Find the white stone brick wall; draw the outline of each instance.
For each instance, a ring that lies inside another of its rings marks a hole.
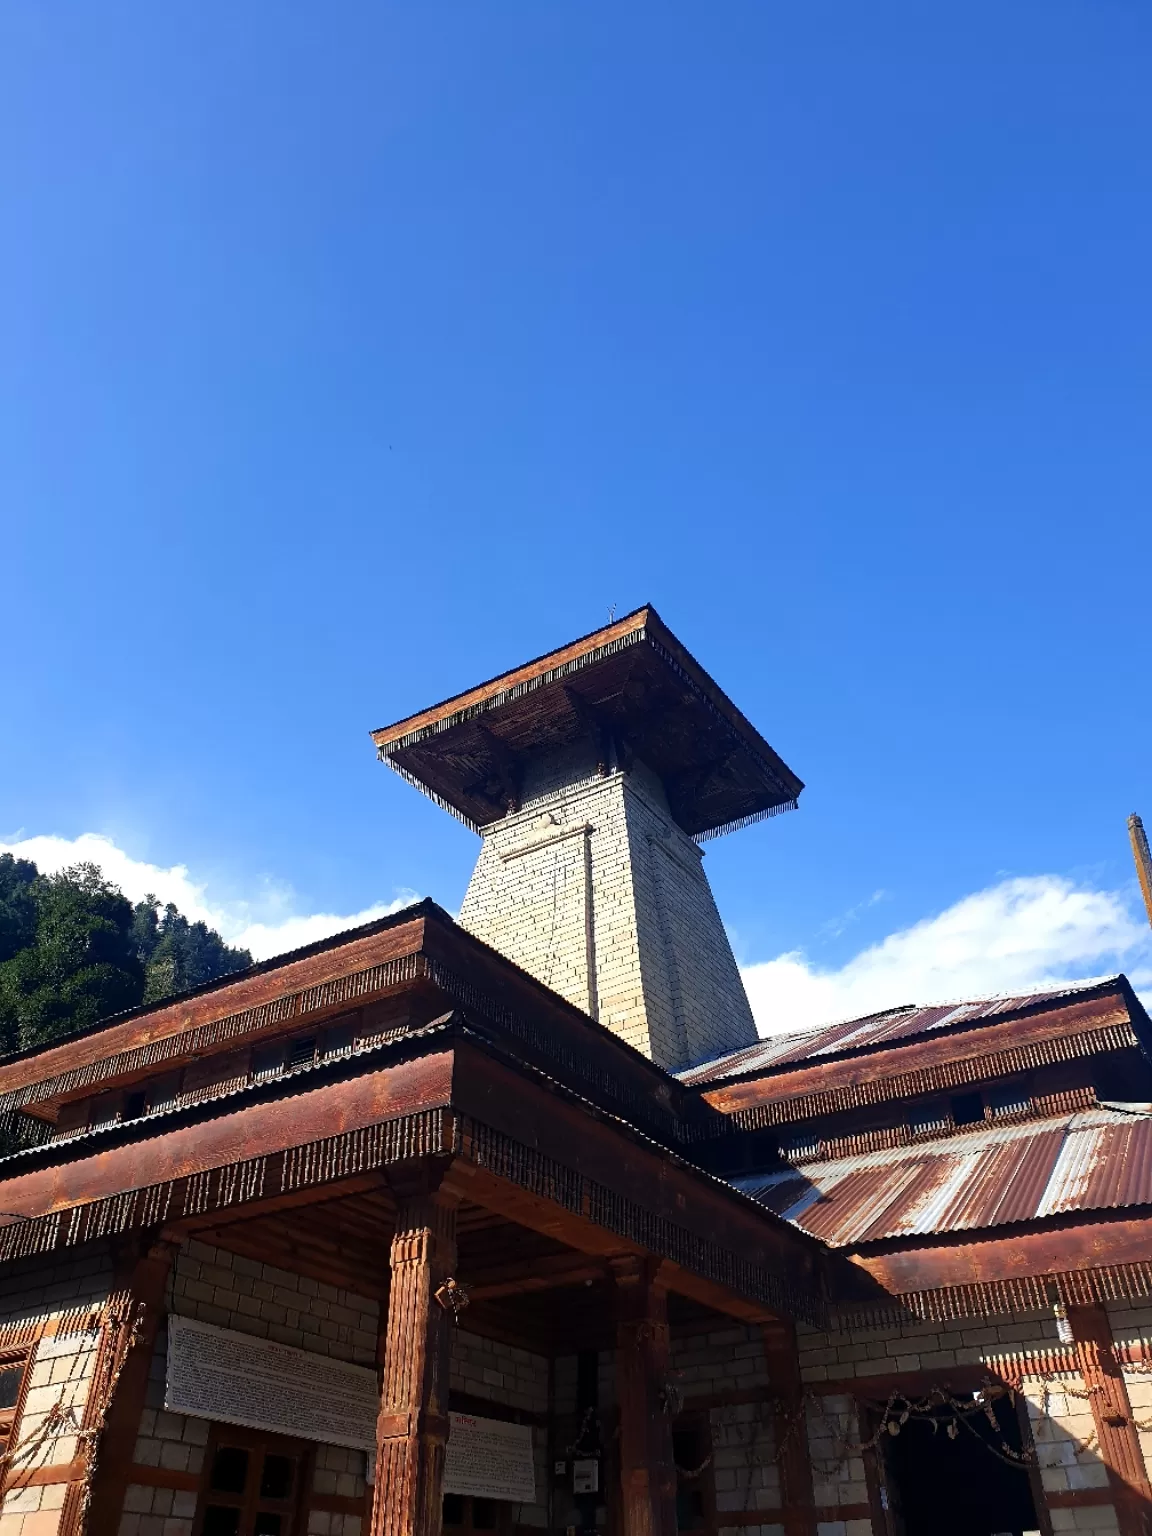
[[[191,1536],[197,1500],[196,1494],[189,1491],[157,1488],[141,1484],[131,1484],[126,1491],[124,1509],[118,1529],[118,1536]]]
[[[672,1340],[671,1363],[673,1378],[689,1406],[693,1397],[717,1395],[769,1386],[769,1379],[763,1340],[758,1328],[735,1325],[706,1334],[692,1335]]]
[[[807,1384],[910,1372],[945,1372],[952,1366],[981,1365],[994,1377],[1032,1352],[1061,1350],[1055,1318],[1046,1310],[940,1322],[911,1322],[896,1326],[824,1334],[800,1325],[798,1333],[802,1377]],[[1022,1384],[1043,1487],[1049,1494],[1108,1487],[1108,1474],[1098,1452],[1094,1423],[1082,1376],[1076,1371],[1043,1376],[1024,1374]],[[1051,1509],[1054,1530],[1106,1532],[1117,1530],[1115,1510],[1110,1504],[1074,1509]],[[1110,1306],[1114,1333],[1120,1341],[1152,1340],[1152,1309],[1118,1305]],[[1152,1378],[1126,1371],[1136,1416],[1152,1418]],[[821,1448],[818,1428],[809,1420],[814,1472],[834,1437],[826,1434]],[[853,1495],[840,1494],[838,1502],[856,1502],[864,1481],[862,1467],[841,1482],[841,1487],[854,1487]],[[836,1503],[826,1482],[817,1482],[817,1504]],[[1141,1435],[1147,1463],[1152,1470],[1152,1435]],[[848,1404],[850,1399],[826,1398],[825,1403]]]
[[[638,763],[628,775],[616,770],[599,779],[588,747],[578,747],[536,762],[525,786],[524,809],[484,828],[482,849],[460,912],[461,924],[664,1066],[681,1068],[754,1042],[757,1036],[742,982],[702,866],[700,848],[673,823],[659,780]]]
[[[311,1511],[308,1517],[307,1530],[308,1536],[361,1536],[364,1522],[360,1516],[331,1512]]]
[[[452,1335],[450,1385],[452,1390],[475,1398],[545,1416],[549,1410],[549,1363],[546,1358],[507,1344],[454,1328]],[[513,1521],[523,1525],[546,1527],[548,1523],[549,1468],[547,1462],[547,1431],[541,1426],[533,1426],[533,1444],[537,1497],[536,1503],[513,1506]]]
[[[1122,1369],[1139,1437],[1146,1470],[1152,1480],[1152,1303],[1140,1301],[1105,1302],[1113,1337],[1118,1345],[1134,1348],[1137,1353],[1142,1345],[1148,1360]]]
[[[192,1240],[181,1248],[174,1266],[169,1310],[209,1323],[366,1366],[375,1365],[380,1305],[374,1300]]]
[[[864,1328],[826,1334],[800,1324],[796,1327],[802,1379],[807,1383],[910,1372],[943,1370],[957,1365],[982,1364],[995,1373],[998,1360],[1021,1352],[1059,1348],[1056,1320],[1050,1313],[1032,1312],[985,1319],[974,1318],[945,1321],[914,1321],[882,1328]]]
[[[775,1457],[775,1439],[771,1412],[766,1403],[744,1403],[710,1409],[709,1419],[712,1453],[712,1476],[717,1514],[721,1519],[725,1513],[779,1509],[781,1502],[779,1469]]]
[[[363,1451],[333,1446],[317,1446],[312,1485],[314,1493],[362,1499],[366,1492],[367,1457]],[[361,1536],[363,1521],[362,1516],[321,1511],[310,1511],[307,1525],[308,1536]]]
[[[378,1302],[193,1240],[183,1245],[175,1259],[169,1293],[169,1309],[175,1313],[291,1346],[369,1366],[375,1363],[379,1310]],[[163,1410],[168,1333],[161,1327],[151,1363],[147,1400],[133,1456],[137,1465],[162,1467],[200,1475],[209,1433],[209,1421]],[[195,1498],[171,1500],[169,1491],[130,1484],[117,1536],[191,1536]],[[366,1453],[322,1444],[315,1452],[312,1491],[360,1498],[365,1492]],[[361,1517],[315,1511],[309,1516],[308,1536],[360,1536]]]
[[[1118,1533],[1120,1528],[1115,1510],[1111,1504],[1077,1509],[1057,1508],[1049,1511],[1054,1532],[1092,1532],[1096,1536],[1108,1536],[1112,1533]]]
[[[546,1414],[548,1410],[548,1361],[543,1357],[504,1343],[454,1328],[451,1338],[451,1388],[455,1391],[537,1414]]]
[[[100,1335],[96,1332],[49,1337],[39,1341],[30,1366],[31,1376],[18,1431],[18,1443],[27,1445],[35,1440],[54,1406],[72,1410],[76,1420],[80,1421],[86,1404]],[[67,1486],[61,1483],[12,1489],[3,1499],[0,1517],[0,1536],[55,1536]],[[71,1463],[79,1451],[76,1435],[58,1431],[46,1437],[32,1456],[20,1463],[22,1471]]]
[[[163,1325],[159,1330],[150,1365],[145,1408],[142,1414],[133,1454],[134,1465],[162,1468],[197,1475],[202,1472],[210,1425],[207,1420],[166,1411],[163,1407],[166,1375],[167,1331]],[[118,1536],[190,1536],[195,1497],[191,1513],[184,1507],[161,1508],[146,1502],[156,1491],[145,1485],[130,1485],[125,1501]],[[186,1527],[173,1523],[186,1520]]]
[[[1109,1319],[1113,1336],[1117,1343],[1125,1345],[1143,1345],[1152,1356],[1152,1301],[1117,1301],[1104,1303]]]
[[[0,1267],[0,1324],[27,1319],[52,1317],[86,1305],[99,1305],[108,1297],[112,1282],[112,1269],[110,1255],[105,1245],[101,1244],[77,1251],[63,1253],[52,1261],[34,1260],[15,1261]]]
[[[16,1261],[0,1270],[0,1322],[33,1320],[53,1323],[84,1307],[98,1307],[106,1301],[111,1283],[111,1262],[104,1244],[49,1260]],[[100,1333],[71,1331],[41,1338],[32,1354],[23,1412],[17,1430],[17,1444],[28,1446],[36,1441],[48,1415],[58,1403],[80,1420],[86,1406]],[[66,1491],[64,1483],[12,1489],[0,1502],[0,1536],[54,1536]],[[75,1435],[60,1431],[47,1436],[23,1466],[39,1468],[67,1464],[75,1458],[78,1449]]]
[[[66,1489],[65,1483],[40,1487],[29,1487],[10,1491],[5,1498],[0,1516],[0,1536],[54,1536],[58,1530],[60,1513],[63,1505]]]
[[[366,1490],[367,1457],[364,1451],[336,1446],[321,1445],[316,1450],[312,1484],[314,1493],[352,1498],[362,1498]]]
[[[203,1471],[210,1424],[207,1420],[163,1410],[167,1342],[166,1329],[162,1328],[153,1354],[146,1401],[133,1458],[137,1465],[162,1467],[198,1475]],[[191,1536],[196,1495],[176,1499],[170,1509],[161,1492],[142,1485],[130,1485],[117,1536]],[[312,1485],[313,1492],[359,1498],[365,1493],[366,1454],[360,1451],[333,1446],[316,1446]],[[361,1517],[316,1512],[309,1516],[308,1536],[360,1536]]]
[[[806,1408],[806,1425],[812,1469],[814,1503],[821,1507],[868,1504],[868,1496],[863,1457],[849,1449],[860,1442],[859,1421],[853,1399],[847,1395],[827,1394],[808,1401]]]
[[[993,1375],[1029,1352],[1060,1349],[1054,1317],[1046,1310],[979,1319],[925,1322],[828,1334],[800,1326],[798,1336],[803,1379],[817,1394],[805,1409],[816,1505],[825,1510],[868,1504],[863,1457],[845,1450],[861,1438],[851,1395],[819,1392],[819,1382],[876,1376],[981,1364]],[[771,1509],[779,1507],[779,1478],[774,1456],[771,1421],[756,1402],[710,1408],[716,1502],[721,1536],[783,1535],[783,1527],[771,1521]],[[1052,1493],[1106,1487],[1109,1480],[1096,1448],[1094,1420],[1078,1371],[1047,1378],[1025,1376],[1022,1383],[1044,1488]],[[687,1407],[697,1398],[769,1386],[758,1329],[733,1328],[673,1340],[672,1364]],[[1104,1536],[1119,1529],[1112,1504],[1050,1511],[1055,1532],[1089,1531]],[[1120,1341],[1152,1340],[1152,1307],[1117,1306],[1112,1310],[1115,1334]],[[554,1361],[555,1411],[572,1415],[576,1398],[576,1356]],[[1152,1373],[1125,1371],[1136,1417],[1152,1423]],[[819,1522],[819,1536],[874,1536],[870,1519],[849,1518]],[[725,1511],[750,1512],[765,1509],[764,1525],[723,1526]],[[1146,1458],[1152,1471],[1152,1432],[1141,1432]]]
[[[653,1031],[681,1053],[679,1059],[656,1057],[663,1065],[681,1069],[754,1043],[759,1038],[742,981],[703,866],[703,850],[672,821],[660,784],[639,765],[624,783],[640,950],[640,963]]]
[[[1152,1377],[1147,1370],[1124,1368],[1123,1374],[1140,1443],[1146,1471],[1152,1482],[1152,1426],[1152,1412]]]
[[[1025,1376],[1023,1386],[1043,1486],[1046,1492],[1107,1488],[1109,1482],[1107,1470],[1098,1453],[1094,1419],[1080,1372],[1062,1372],[1042,1378]]]
[[[672,1339],[671,1370],[689,1411],[695,1401],[736,1394],[763,1392],[762,1400],[709,1406],[709,1427],[713,1460],[711,1470],[720,1532],[733,1536],[745,1536],[751,1531],[783,1536],[783,1526],[772,1521],[770,1511],[780,1508],[781,1494],[770,1400],[773,1395],[760,1328],[738,1325]],[[808,1411],[809,1431],[826,1463],[816,1478],[816,1504],[838,1507],[868,1502],[862,1458],[842,1456],[843,1443],[859,1439],[850,1398],[828,1395]],[[557,1415],[573,1423],[576,1409],[577,1358],[569,1355],[553,1362],[554,1408]],[[824,1536],[872,1536],[868,1520],[827,1521]],[[614,1393],[604,1390],[614,1374],[614,1354],[601,1354],[600,1406],[602,1413],[614,1400]],[[764,1509],[764,1525],[724,1526],[724,1513],[745,1515]]]

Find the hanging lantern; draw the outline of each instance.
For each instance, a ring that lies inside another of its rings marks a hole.
[[[1056,1320],[1058,1340],[1063,1344],[1068,1345],[1075,1343],[1072,1327],[1068,1319],[1066,1305],[1058,1299],[1053,1306],[1053,1313]]]

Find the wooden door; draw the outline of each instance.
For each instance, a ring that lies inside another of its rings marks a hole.
[[[213,1425],[209,1441],[195,1527],[196,1536],[303,1536],[304,1522],[302,1514],[311,1465],[310,1449],[306,1444],[278,1436],[222,1425]]]

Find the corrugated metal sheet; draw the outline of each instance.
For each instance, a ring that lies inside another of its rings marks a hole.
[[[878,1014],[808,1030],[774,1035],[739,1051],[698,1066],[679,1075],[686,1085],[696,1086],[754,1072],[807,1063],[839,1053],[903,1041],[963,1023],[974,1023],[1034,1006],[1075,997],[1114,982],[1119,978],[1096,979],[1070,988],[1005,997],[920,1007],[909,1005]]]
[[[978,1130],[944,1139],[784,1169],[775,1173],[732,1180],[735,1187],[831,1246],[853,1246],[883,1239],[991,1228],[1079,1210],[1105,1209],[1152,1203],[1152,1112],[1134,1105],[1129,1109],[1103,1107],[1028,1123]]]

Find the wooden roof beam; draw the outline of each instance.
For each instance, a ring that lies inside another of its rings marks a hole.
[[[458,1278],[472,1300],[488,1300],[603,1281],[609,1277],[606,1261],[577,1253],[547,1257],[525,1257],[518,1263],[470,1271],[462,1259]]]

